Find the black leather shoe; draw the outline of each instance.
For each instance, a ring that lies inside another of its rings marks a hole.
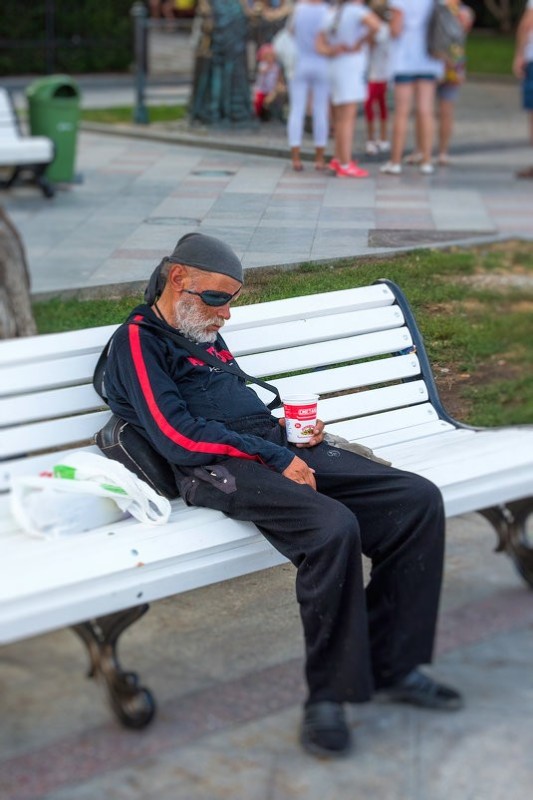
[[[300,738],[303,748],[312,755],[326,757],[340,757],[349,752],[352,744],[350,731],[346,722],[344,710],[341,704],[329,701],[323,701],[305,706]]]
[[[434,680],[416,667],[405,677],[396,683],[381,690],[386,698],[394,702],[402,702],[430,709],[453,711],[463,708],[464,704],[462,696],[455,690]]]

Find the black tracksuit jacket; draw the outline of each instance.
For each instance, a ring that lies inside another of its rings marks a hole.
[[[174,330],[156,316],[147,304],[134,309],[128,320],[114,335],[106,366],[105,385],[111,410],[146,435],[159,453],[178,467],[191,467],[212,464],[229,457],[258,461],[278,472],[283,472],[295,456],[289,449],[254,434],[243,432],[242,418],[250,418],[255,421],[265,418],[265,430],[272,424],[270,411],[251,388],[239,377],[204,364],[169,338],[163,338],[135,324],[129,324],[129,320],[145,320],[151,324]],[[212,344],[199,345],[224,362],[236,363],[221,336]],[[239,432],[232,430],[231,425],[237,425]]]

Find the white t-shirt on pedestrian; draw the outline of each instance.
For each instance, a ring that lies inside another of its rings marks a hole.
[[[385,32],[380,38],[380,40],[371,45],[369,53],[368,70],[368,82],[389,82],[391,71],[391,58],[390,53],[391,43],[391,39],[388,25],[384,24]]]
[[[403,29],[399,36],[392,39],[391,54],[391,66],[393,75],[433,76],[440,77],[443,72],[443,63],[429,55],[427,49],[428,24],[434,7],[434,0],[391,0],[390,9],[403,12]]]
[[[368,64],[368,47],[366,43],[361,49],[354,53],[343,53],[330,59],[330,68],[332,92],[332,101],[334,105],[356,102],[363,102],[367,95],[367,83],[366,76]],[[348,2],[330,10],[327,20],[322,29],[325,33],[328,41],[332,45],[344,45],[348,47],[352,47],[368,35],[369,29],[362,21],[369,13],[368,7],[355,2]]]

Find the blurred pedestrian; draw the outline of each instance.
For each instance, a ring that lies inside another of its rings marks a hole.
[[[307,106],[311,101],[312,128],[315,151],[315,169],[325,169],[325,148],[327,143],[329,130],[329,101],[330,87],[328,58],[316,51],[315,44],[316,38],[328,19],[329,5],[322,0],[298,0],[295,6],[291,24],[296,50],[294,72],[289,84],[288,138],[293,171],[301,171],[303,167],[300,154]]]
[[[263,44],[259,49],[257,54],[258,62],[256,78],[254,86],[254,109],[257,116],[262,120],[266,121],[277,115],[281,118],[281,107],[286,98],[286,90],[281,67],[277,60],[273,44]]]
[[[340,0],[336,8],[329,11],[327,19],[317,39],[318,52],[329,57],[331,61],[330,71],[331,79],[331,100],[333,112],[334,142],[334,156],[329,165],[330,169],[339,177],[363,178],[368,176],[368,171],[359,167],[352,157],[352,150],[358,104],[366,101],[368,90],[366,76],[368,61],[368,44],[370,35],[379,33],[382,23],[378,16],[359,0]]]
[[[431,174],[434,170],[431,159],[435,125],[435,100],[437,79],[441,77],[443,72],[442,62],[430,56],[427,51],[428,25],[434,6],[434,0],[390,0],[391,14],[390,28],[392,37],[392,47],[391,52],[394,87],[394,114],[391,159],[380,168],[382,173],[396,175],[402,173],[402,161],[410,115],[414,105],[421,153],[420,171],[424,174]]]
[[[533,146],[533,0],[529,0],[519,24],[516,37],[516,45],[513,66],[514,74],[522,81],[523,93],[523,108],[528,112],[530,141]],[[516,173],[518,178],[533,178],[533,165]]]
[[[455,112],[455,107],[461,86],[464,82],[466,75],[466,59],[464,49],[459,57],[444,63],[444,70],[443,75],[437,86],[436,96],[437,100],[438,140],[438,153],[436,161],[439,166],[446,166],[450,165],[449,147],[453,131]],[[466,35],[472,28],[475,17],[473,9],[457,0],[447,0],[447,4],[454,15],[456,15]],[[419,130],[417,130],[415,150],[403,160],[407,163],[416,164],[422,163],[423,155],[421,151]]]
[[[365,105],[365,115],[367,126],[367,140],[365,150],[368,155],[375,155],[390,152],[390,143],[388,139],[388,116],[387,97],[388,83],[390,76],[390,31],[388,24],[384,29],[380,42],[376,40],[376,35],[372,35],[369,44],[368,81],[368,93]],[[390,11],[387,0],[371,0],[368,5],[386,24],[390,18]],[[376,116],[380,122],[377,124]]]

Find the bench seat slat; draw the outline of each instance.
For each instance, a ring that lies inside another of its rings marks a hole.
[[[514,429],[474,431],[467,429],[458,429],[450,435],[384,448],[383,452],[402,468],[424,471],[429,470],[438,477],[439,485],[447,481],[459,482],[470,479],[474,473],[482,479],[483,475],[497,473],[499,468],[510,461],[518,467],[527,465],[533,452],[533,431],[518,427]],[[464,450],[466,441],[468,450]]]
[[[438,419],[430,422],[411,426],[411,427],[388,431],[384,433],[360,437],[359,441],[372,449],[377,449],[404,442],[437,435],[441,436],[456,430],[456,426],[441,419]]]

